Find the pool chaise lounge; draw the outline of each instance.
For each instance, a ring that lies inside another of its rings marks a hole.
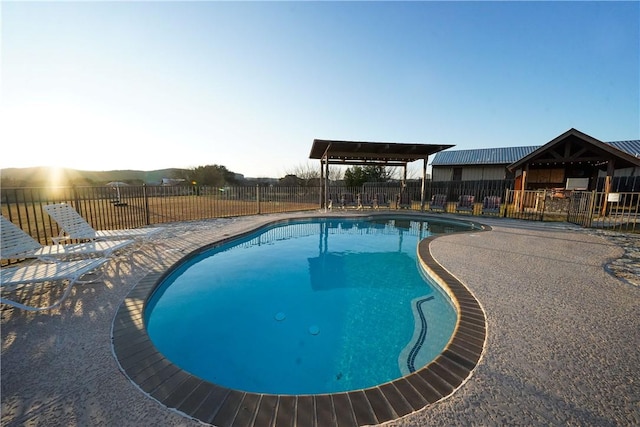
[[[25,232],[3,216],[0,216],[0,224],[1,232],[0,247],[2,260],[37,259],[33,264],[4,267],[0,270],[0,283],[3,293],[29,286],[43,285],[47,283],[67,283],[62,295],[55,303],[42,307],[35,307],[4,297],[0,298],[0,302],[17,308],[29,311],[40,311],[47,310],[57,307],[68,297],[74,284],[80,283],[81,277],[89,273],[95,273],[105,263],[109,260],[109,256],[115,251],[125,248],[134,243],[134,240],[93,241],[82,243],[70,244],[42,245]]]
[[[109,230],[96,230],[71,206],[64,203],[52,204],[44,206],[44,210],[57,222],[61,229],[60,235],[52,239],[57,243],[67,239],[89,240],[94,241],[120,239],[144,239],[162,230],[160,227],[152,227],[133,229]]]
[[[33,258],[44,260],[54,260],[71,257],[109,256],[115,251],[124,248],[135,242],[132,240],[122,240],[98,241],[64,245],[60,244],[44,246],[3,216],[0,216],[0,226],[1,230],[0,247],[1,256],[3,260]]]
[[[64,261],[49,263],[38,263],[26,266],[22,266],[3,268],[0,272],[0,282],[2,288],[12,288],[20,286],[34,286],[39,284],[43,285],[48,282],[65,283],[66,281],[66,286],[61,297],[54,303],[44,307],[36,307],[30,306],[5,298],[0,298],[0,303],[5,304],[21,309],[29,311],[39,311],[48,310],[57,307],[68,297],[74,284],[79,282],[80,278],[86,274],[94,272],[105,263],[109,260],[106,258],[94,258],[72,261]]]

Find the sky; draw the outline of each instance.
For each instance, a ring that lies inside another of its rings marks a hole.
[[[603,141],[640,139],[640,2],[358,2],[125,2],[0,2],[0,138],[2,149],[0,167],[58,166],[86,170],[189,168],[216,164],[247,177],[281,177],[300,168],[319,165],[308,158],[314,139],[437,144],[454,144],[456,149],[543,145],[572,127]]]

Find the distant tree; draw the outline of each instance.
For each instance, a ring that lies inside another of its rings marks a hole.
[[[320,181],[321,176],[320,165],[316,164],[307,163],[296,166],[287,172],[287,176],[294,176],[301,180],[299,185],[308,186],[318,186]],[[341,174],[339,170],[335,168],[329,168],[329,177],[330,181],[335,181],[341,179]]]
[[[363,185],[366,179],[363,168],[359,166],[354,166],[347,169],[344,174],[344,178],[345,184],[349,187],[359,187]]]
[[[349,187],[360,187],[366,182],[385,182],[389,180],[392,172],[387,170],[384,166],[380,166],[370,165],[362,167],[357,165],[347,169],[344,174],[345,184]]]
[[[306,181],[301,178],[300,178],[294,174],[289,174],[284,177],[279,179],[279,185],[291,187],[294,186],[298,187],[299,186],[303,186],[305,182]]]
[[[190,183],[195,182],[199,185],[204,185],[208,186],[221,187],[230,184],[236,184],[235,174],[227,169],[225,166],[217,165],[208,165],[206,166],[200,166],[190,169],[185,172],[184,179]]]
[[[417,164],[412,167],[407,168],[407,174],[406,176],[407,180],[421,179],[422,175],[421,164],[419,168]],[[401,180],[403,179],[404,171],[404,167],[387,167],[387,171],[389,171],[390,179],[394,179]]]

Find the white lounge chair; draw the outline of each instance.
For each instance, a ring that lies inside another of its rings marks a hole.
[[[134,243],[134,240],[95,241],[75,244],[59,244],[48,246],[42,245],[21,229],[3,216],[0,215],[0,257],[4,260],[30,258],[36,258],[44,260],[52,260],[65,258],[75,256],[92,256],[99,255],[107,257],[113,252]]]
[[[96,230],[71,206],[64,203],[59,204],[44,205],[44,210],[57,222],[61,229],[60,236],[52,238],[55,243],[68,239],[72,239],[98,241],[129,238],[138,239],[146,238],[162,230],[162,228],[152,227],[133,229],[109,230]]]
[[[81,277],[86,274],[94,271],[108,260],[104,258],[94,258],[66,262],[62,261],[53,263],[38,263],[26,266],[22,266],[3,268],[0,271],[0,286],[3,288],[14,287],[22,285],[30,285],[43,284],[47,282],[66,282],[66,286],[61,297],[54,303],[45,307],[33,307],[11,300],[4,298],[0,298],[0,303],[7,304],[24,310],[33,311],[41,311],[54,308],[61,304],[68,296],[74,284],[78,282]]]

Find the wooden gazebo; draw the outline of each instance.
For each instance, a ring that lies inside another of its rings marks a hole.
[[[421,196],[421,210],[425,207],[426,175],[428,156],[452,147],[455,145],[407,143],[372,142],[314,139],[309,158],[321,160],[321,179],[324,184],[322,194],[322,208],[327,206],[329,168],[330,164],[339,165],[382,166],[403,167],[402,189],[406,186],[407,164],[417,160],[423,160],[423,166]]]

